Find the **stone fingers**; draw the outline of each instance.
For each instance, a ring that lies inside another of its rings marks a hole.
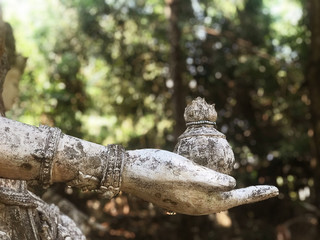
[[[214,189],[217,191],[224,191],[232,189],[236,186],[236,180],[232,177],[226,174],[218,172],[209,168],[199,165],[188,159],[184,157],[171,152],[160,150],[158,150],[154,153],[153,158],[158,160],[158,166],[161,165],[163,166],[163,171],[162,176],[165,175],[173,181],[186,183],[187,182],[191,185],[197,186],[198,185],[202,186],[208,189]],[[172,173],[170,177],[168,175]],[[161,167],[158,168],[161,169]]]
[[[225,191],[233,189],[236,185],[236,181],[233,177],[226,174],[220,173],[218,172],[205,167],[204,167],[199,166],[195,167],[194,172],[190,177],[190,182],[198,183],[198,184],[207,188],[208,189],[213,190],[213,189],[218,192],[221,191]]]

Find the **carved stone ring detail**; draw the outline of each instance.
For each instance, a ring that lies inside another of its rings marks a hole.
[[[47,132],[47,137],[45,143],[44,151],[39,154],[41,159],[42,159],[40,173],[40,181],[44,188],[48,188],[51,184],[52,170],[52,164],[53,158],[56,152],[60,138],[62,133],[60,129],[58,128],[49,127],[44,125],[40,125],[39,129],[43,131]]]
[[[100,192],[105,197],[110,199],[114,197],[120,192],[121,182],[121,177],[123,168],[123,164],[125,160],[126,154],[124,149],[121,145],[117,145],[113,144],[107,146],[108,151],[107,149],[105,168],[103,173],[103,177],[101,181]]]
[[[204,121],[200,121],[188,122],[186,124],[187,127],[193,125],[201,125],[205,124],[212,125],[216,126],[216,122],[203,120]]]

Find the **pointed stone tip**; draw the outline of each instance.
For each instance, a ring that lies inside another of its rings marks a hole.
[[[265,186],[270,188],[269,189],[269,190],[266,191],[269,192],[270,196],[271,197],[275,197],[279,195],[279,189],[277,187],[273,186]]]
[[[206,102],[204,98],[198,97],[192,101],[192,103],[187,106],[185,110],[184,117],[186,122],[208,121],[215,122],[217,119],[217,113],[215,109],[215,104],[210,105]]]
[[[253,193],[252,196],[256,201],[260,201],[275,197],[279,195],[279,191],[277,187],[269,185],[257,185],[259,186],[254,186],[255,190],[251,193]]]

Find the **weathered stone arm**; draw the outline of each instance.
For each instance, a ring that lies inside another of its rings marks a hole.
[[[160,150],[132,151],[125,152],[121,146],[117,145],[108,145],[107,147],[63,134],[58,128],[52,128],[45,126],[35,127],[5,118],[0,118],[0,131],[2,134],[0,141],[0,176],[11,179],[38,180],[45,186],[47,186],[54,182],[65,182],[68,184],[90,190],[110,188],[120,188],[120,183],[123,182],[122,188],[130,191],[136,183],[137,178],[140,182],[153,180],[145,178],[146,173],[151,175],[156,182],[165,180],[163,177],[168,169],[163,168],[163,164],[172,165],[174,172],[178,174],[173,180],[182,174],[179,180],[183,180],[187,182],[192,180],[188,175],[195,171],[199,166],[184,158],[172,153]],[[209,177],[213,188],[224,190],[229,189],[235,186],[235,180],[231,177],[227,175],[217,173]],[[198,170],[197,174],[192,174],[194,181],[200,181],[207,180],[207,178],[203,178],[208,172]],[[180,167],[170,162],[180,160],[181,167]],[[156,160],[153,162],[142,162],[146,159]],[[169,178],[165,181],[171,181]]]
[[[128,192],[169,210],[192,215],[202,215],[222,211],[238,205],[259,201],[278,195],[277,188],[270,186],[261,186],[232,190],[236,184],[235,179],[227,175],[199,165],[177,154],[162,150],[146,149],[125,152],[121,146],[115,145],[102,146],[63,134],[59,129],[42,126],[38,128],[0,117],[0,177],[13,179],[34,180],[39,180],[43,185],[47,186],[54,182],[65,182],[70,185],[90,190],[97,190],[109,198],[113,197],[121,190]]]

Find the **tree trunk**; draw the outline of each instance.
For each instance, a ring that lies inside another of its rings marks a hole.
[[[185,127],[184,114],[185,104],[185,93],[183,81],[183,75],[185,62],[184,61],[182,52],[180,44],[181,38],[181,32],[179,26],[179,13],[181,10],[181,4],[180,0],[166,0],[167,8],[169,12],[168,19],[169,17],[169,29],[170,53],[170,60],[169,62],[170,76],[174,84],[173,89],[173,101],[175,124],[174,132],[175,140],[184,131]]]
[[[319,210],[320,208],[320,66],[320,14],[320,1],[316,0],[309,0],[309,14],[311,37],[311,44],[309,52],[309,61],[308,63],[306,77],[308,85],[311,102],[310,110],[311,112],[313,128],[313,137],[315,148],[315,155],[317,162],[314,172],[315,189],[316,205]],[[319,222],[320,224],[320,217]]]

